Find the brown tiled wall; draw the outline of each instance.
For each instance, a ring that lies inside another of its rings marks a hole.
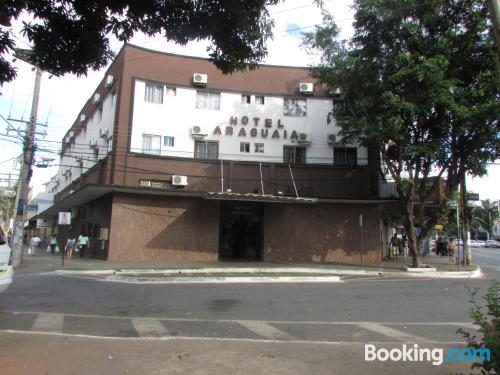
[[[116,194],[113,199],[112,218],[109,255],[108,260],[113,261],[215,261],[218,257],[219,222],[219,202],[196,199],[156,196],[149,197],[136,195]]]
[[[360,239],[359,214],[363,211],[364,219],[364,258],[368,261],[381,261],[379,211],[377,207],[372,205],[336,204],[292,205],[267,204],[265,208],[264,244],[263,253],[265,261],[326,262],[360,263]]]

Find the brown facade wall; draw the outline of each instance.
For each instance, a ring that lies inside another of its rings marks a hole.
[[[325,203],[314,205],[287,205],[269,204],[265,206],[264,221],[264,233],[263,260],[269,261],[320,262],[335,262],[359,264],[361,243],[360,239],[359,214],[363,211],[364,241],[364,257],[366,261],[377,262],[381,260],[380,243],[380,211],[374,205],[346,204],[329,204]]]
[[[113,261],[216,261],[218,257],[219,227],[219,202],[196,199],[169,197],[142,196],[125,194],[115,194],[113,199],[112,222],[110,237],[110,246],[108,260]]]

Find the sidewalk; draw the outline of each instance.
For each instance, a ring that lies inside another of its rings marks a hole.
[[[242,261],[224,262],[111,262],[90,258],[81,259],[74,255],[72,259],[65,259],[63,268],[61,254],[51,255],[39,248],[35,256],[28,256],[25,251],[22,266],[16,269],[16,274],[33,274],[53,272],[96,273],[142,274],[169,275],[181,274],[185,276],[187,274],[205,277],[210,275],[219,276],[226,274],[236,274],[260,276],[271,274],[285,276],[292,274],[299,276],[350,275],[374,275],[385,274],[415,276],[405,271],[405,266],[411,266],[411,259],[400,258],[382,261],[378,263],[365,263],[362,271],[360,264],[322,263],[257,262],[246,262]],[[459,272],[457,265],[450,262],[448,258],[432,255],[423,259],[424,264],[435,269],[435,274],[443,275],[447,274],[451,277],[462,275],[466,272],[471,273],[477,270],[476,266],[460,267]],[[430,271],[424,274],[430,276]]]

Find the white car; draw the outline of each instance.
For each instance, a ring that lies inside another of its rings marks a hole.
[[[12,282],[13,276],[13,269],[11,263],[11,248],[7,245],[9,244],[0,245],[0,293],[6,290]]]
[[[500,242],[495,240],[487,240],[485,244],[485,247],[492,248],[500,248]]]

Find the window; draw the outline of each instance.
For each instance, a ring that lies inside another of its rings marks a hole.
[[[147,102],[161,104],[163,103],[164,86],[160,84],[150,83],[146,83],[145,90],[145,95],[144,100]]]
[[[151,181],[149,180],[140,180],[139,182],[139,186],[144,187],[150,187],[151,185]]]
[[[305,164],[306,162],[306,147],[284,146],[283,149],[283,162],[287,164]]]
[[[300,117],[305,117],[307,113],[307,101],[304,99],[284,99],[284,105],[283,112],[285,116]]]
[[[100,105],[97,112],[97,121],[99,121],[99,123],[102,119],[103,108],[102,105]]]
[[[250,143],[246,142],[241,142],[240,145],[240,152],[245,153],[249,153],[250,151]]]
[[[159,155],[160,153],[160,149],[161,137],[158,135],[153,135],[143,134],[142,152],[148,154],[152,154]]]
[[[334,165],[349,167],[355,167],[357,164],[357,148],[339,147],[334,147]]]
[[[219,145],[218,142],[195,141],[195,148],[194,157],[197,159],[214,160],[218,160]]]
[[[116,91],[113,91],[111,94],[111,106],[114,107],[116,103]]]
[[[164,183],[161,181],[151,181],[151,187],[154,188],[164,188]]]
[[[197,95],[196,108],[199,109],[203,109],[220,110],[220,93],[201,91],[197,91]]]
[[[251,102],[251,97],[252,96],[243,94],[242,97],[242,104],[250,104]]]
[[[111,152],[112,150],[113,141],[111,137],[109,140],[108,138],[107,145],[107,152]]]
[[[254,152],[257,153],[264,153],[264,144],[262,143],[255,143],[254,146]]]
[[[266,97],[262,96],[257,96],[256,94],[255,98],[255,102],[258,104],[263,105],[265,104],[265,100],[264,98]]]
[[[176,95],[176,88],[172,87],[166,87],[165,90],[165,94],[168,98],[169,96],[171,97],[175,97]]]
[[[163,145],[166,147],[174,147],[174,137],[168,136],[164,136],[163,141],[164,139]]]

